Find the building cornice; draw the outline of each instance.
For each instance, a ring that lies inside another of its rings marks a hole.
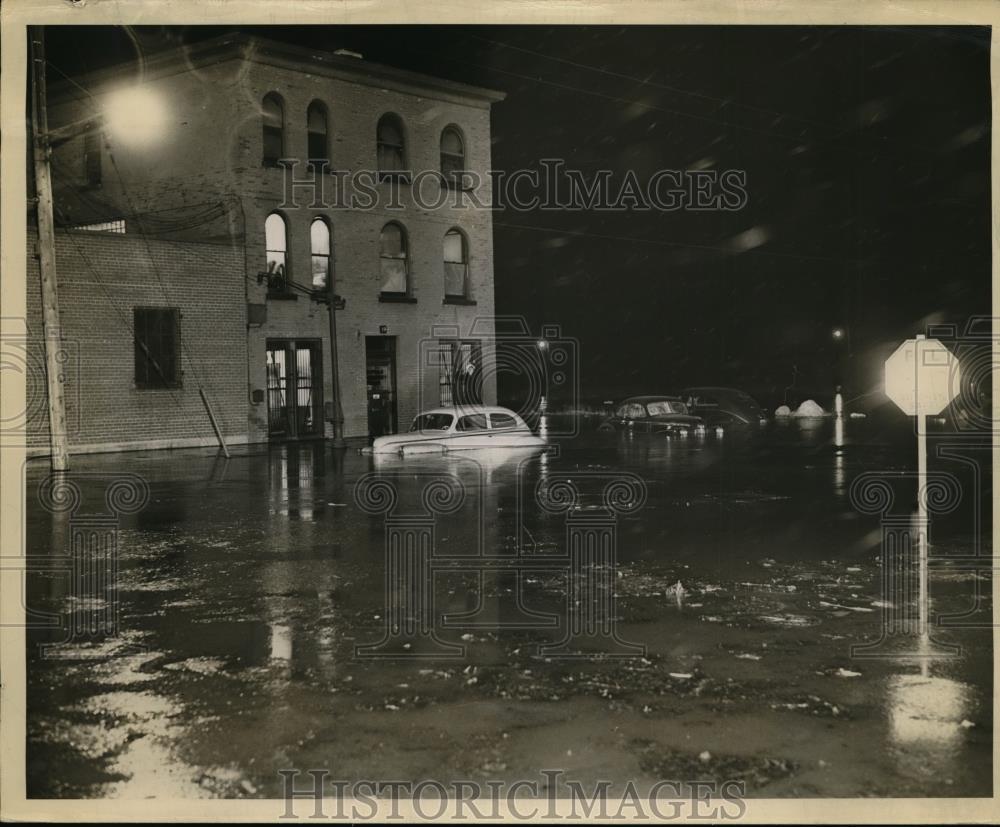
[[[368,61],[360,58],[276,41],[240,32],[236,32],[190,45],[175,48],[145,56],[142,63],[142,76],[151,79],[182,73],[211,64],[234,60],[249,61],[383,89],[389,89],[411,95],[484,108],[505,99],[505,93]],[[92,88],[121,79],[135,62],[128,61],[91,72],[83,73],[74,80]],[[50,96],[56,103],[64,97],[78,97],[76,87],[68,80],[55,80],[50,83]]]

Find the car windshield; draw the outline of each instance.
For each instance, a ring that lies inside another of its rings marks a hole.
[[[428,413],[419,415],[414,420],[410,429],[411,432],[442,430],[440,431],[448,430],[451,425],[454,418],[451,414],[443,413]]]
[[[647,403],[646,407],[649,416],[657,416],[671,414],[687,414],[687,408],[685,404],[679,401],[669,400],[659,400]]]

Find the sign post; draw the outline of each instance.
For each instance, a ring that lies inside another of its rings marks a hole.
[[[918,505],[919,609],[918,631],[922,640],[929,637],[927,473],[926,417],[938,415],[955,398],[960,378],[958,359],[939,341],[918,334],[914,339],[906,340],[885,362],[885,393],[904,413],[915,417],[918,442],[918,473],[917,496]]]

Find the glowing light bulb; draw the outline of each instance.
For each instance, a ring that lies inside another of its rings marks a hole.
[[[119,89],[109,94],[104,105],[105,124],[109,133],[126,145],[137,146],[152,144],[163,138],[167,127],[167,112],[162,98],[147,87],[139,86],[132,86]]]

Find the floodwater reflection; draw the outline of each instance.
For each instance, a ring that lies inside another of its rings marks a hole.
[[[963,737],[962,723],[968,713],[970,688],[963,683],[952,679],[922,674],[894,675],[889,680],[889,704],[891,735],[894,742],[900,746],[920,748],[938,753],[938,757],[945,757],[955,752]]]
[[[60,639],[63,630],[28,630],[29,791],[37,797],[281,795],[275,766],[325,767],[335,755],[340,778],[371,778],[386,766],[415,779],[444,766],[455,773],[515,778],[557,756],[600,744],[586,759],[602,776],[624,781],[652,753],[711,771],[744,767],[751,796],[941,794],[934,779],[952,778],[951,795],[987,794],[991,784],[991,644],[988,633],[962,637],[962,656],[921,669],[911,661],[849,662],[850,645],[878,637],[880,589],[878,517],[860,518],[844,494],[860,471],[912,467],[913,451],[865,444],[863,423],[826,419],[804,430],[796,423],[701,440],[588,433],[542,452],[477,451],[406,457],[335,452],[321,443],[237,451],[224,467],[207,451],[80,459],[81,467],[129,468],[149,480],[153,518],[130,517],[119,532],[122,635],[145,650],[124,655],[112,646],[62,647],[60,660],[41,658],[39,644]],[[575,518],[598,520],[606,480],[638,475],[647,490],[643,508],[614,518],[615,551],[614,612],[621,639],[646,645],[646,659],[567,663],[538,652],[561,639],[573,586],[563,569],[517,571],[498,557],[563,555]],[[386,550],[393,517],[428,525],[429,548],[446,562],[434,574],[434,614],[442,640],[468,648],[465,662],[358,658],[356,647],[378,643],[387,619]],[[72,533],[59,517],[37,509],[25,515],[29,555],[59,556]],[[68,590],[52,572],[35,572],[25,586],[32,610],[62,619]],[[358,482],[373,473],[398,492],[392,514],[364,511],[356,500]],[[580,489],[579,509],[546,511],[536,499],[538,488],[564,480]],[[968,597],[967,581],[941,578],[934,583],[935,609],[958,612]],[[437,508],[423,490],[434,478],[460,482],[465,496],[458,509]],[[954,526],[969,516],[958,510],[934,537],[964,550]],[[29,469],[29,491],[43,471]],[[703,765],[703,748],[720,759]]]

